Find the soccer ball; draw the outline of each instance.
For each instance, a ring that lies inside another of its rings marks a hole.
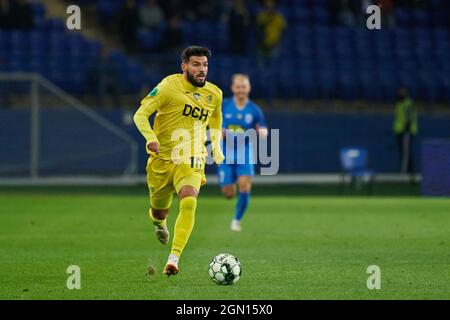
[[[209,266],[209,275],[212,280],[217,284],[222,285],[231,285],[235,283],[240,279],[241,273],[241,266],[239,260],[232,255],[223,253],[216,256],[212,261]]]

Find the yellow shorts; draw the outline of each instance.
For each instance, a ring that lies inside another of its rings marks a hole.
[[[164,160],[150,156],[148,160],[146,168],[147,174],[147,181],[149,189],[150,199],[150,204],[153,209],[168,209],[171,205],[174,192],[179,192],[183,186],[191,186],[195,188],[199,191],[201,186],[206,183],[206,178],[204,172],[204,165],[205,161],[199,158],[196,162],[193,158],[191,163],[184,163],[176,164],[169,160]]]

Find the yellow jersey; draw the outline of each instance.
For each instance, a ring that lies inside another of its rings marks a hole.
[[[141,101],[141,105],[134,116],[134,121],[137,127],[146,140],[146,145],[150,142],[157,141],[160,145],[160,151],[157,155],[146,147],[147,153],[154,157],[164,160],[170,160],[176,163],[192,161],[192,157],[205,159],[207,153],[205,145],[207,138],[206,134],[207,126],[211,128],[211,136],[214,159],[220,163],[220,159],[216,160],[216,154],[222,159],[223,155],[220,145],[222,123],[222,117],[221,108],[223,95],[221,89],[207,81],[203,87],[196,87],[186,80],[182,74],[174,74],[165,78]],[[149,117],[156,111],[153,127],[150,126]]]

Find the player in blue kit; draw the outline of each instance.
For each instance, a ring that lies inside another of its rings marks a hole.
[[[219,181],[224,195],[228,199],[232,199],[236,194],[236,183],[239,191],[235,214],[231,224],[232,231],[241,231],[241,221],[248,206],[250,197],[252,178],[254,174],[255,155],[252,153],[254,140],[248,137],[256,138],[257,135],[264,138],[267,137],[268,132],[263,113],[259,107],[249,99],[251,88],[250,80],[248,76],[243,74],[235,74],[232,78],[231,90],[233,94],[233,98],[224,100],[222,105],[223,129],[223,148],[225,155],[225,160],[218,168]]]

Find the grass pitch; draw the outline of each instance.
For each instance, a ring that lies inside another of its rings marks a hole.
[[[180,263],[180,274],[167,279],[161,272],[171,247],[161,245],[155,238],[147,213],[148,200],[145,188],[122,189],[111,192],[103,190],[70,189],[53,191],[45,190],[0,190],[0,299],[7,299],[450,299],[450,201],[446,199],[423,199],[418,197],[352,196],[296,196],[294,188],[289,196],[283,196],[280,187],[266,192],[255,191],[240,234],[229,230],[235,202],[225,200],[214,191],[200,194],[194,231]],[[209,279],[207,269],[209,263],[215,254],[230,252],[240,259],[243,268],[241,280],[234,286],[218,286]],[[78,265],[81,270],[81,290],[68,290],[65,284],[69,275],[65,272],[69,265]],[[381,269],[381,290],[368,290],[366,268],[371,265],[378,265]],[[174,201],[168,223],[172,232],[178,209],[178,202]],[[146,274],[149,267],[153,268],[154,275]]]

